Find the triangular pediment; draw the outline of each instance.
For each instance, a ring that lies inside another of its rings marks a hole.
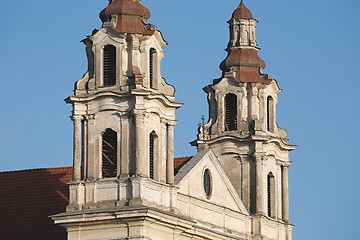
[[[212,150],[208,149],[198,153],[186,164],[181,168],[175,177],[175,183],[179,188],[178,193],[184,195],[221,207],[229,209],[246,214],[249,214],[237,193],[223,169],[219,161]],[[205,193],[204,184],[204,173],[207,168],[210,173],[211,191],[209,196]]]

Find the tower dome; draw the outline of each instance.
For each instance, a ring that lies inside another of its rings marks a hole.
[[[148,35],[152,35],[156,27],[150,24],[147,24],[147,19],[151,16],[150,12],[147,8],[142,5],[140,0],[110,0],[108,5],[105,9],[100,12],[100,18],[104,24],[104,26],[110,26],[118,32],[125,33],[141,34]],[[105,23],[111,23],[110,25]]]
[[[239,5],[235,10],[232,15],[232,19],[253,19],[253,16],[251,12],[245,5],[243,1],[241,1]]]

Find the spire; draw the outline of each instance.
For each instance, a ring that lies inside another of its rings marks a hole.
[[[147,8],[142,5],[140,0],[109,0],[109,5],[105,9],[101,11],[99,16],[103,23],[103,27],[112,27],[115,31],[123,33],[130,33],[137,34],[152,35],[157,27],[147,23],[147,19],[150,18],[150,12]]]
[[[229,22],[230,34],[230,39],[226,51],[229,53],[220,65],[223,75],[231,72],[237,82],[256,82],[269,84],[271,80],[269,80],[267,75],[261,73],[261,70],[265,68],[266,66],[265,62],[258,56],[258,48],[256,40],[256,24],[257,22],[250,11],[245,5],[243,1],[241,0],[239,6],[235,9]]]

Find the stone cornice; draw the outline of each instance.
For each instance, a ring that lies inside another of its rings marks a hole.
[[[80,211],[63,213],[51,216],[51,218],[57,223],[55,224],[67,225],[80,223],[84,225],[93,225],[95,221],[100,222],[102,221],[107,222],[110,220],[120,219],[123,221],[134,221],[147,218],[148,220],[155,219],[158,221],[163,222],[167,224],[172,224],[177,225],[181,223],[189,226],[195,223],[194,221],[184,216],[180,215],[176,215],[170,212],[161,210],[156,208],[140,206],[138,207],[128,207],[99,209],[83,210]]]
[[[268,140],[267,139],[266,143],[274,143],[278,146],[283,150],[291,151],[296,149],[296,145],[293,145],[289,144],[282,139],[278,138],[272,138]]]
[[[84,96],[70,96],[65,99],[66,104],[67,103],[84,103],[92,101],[97,100],[100,98],[106,97],[121,98],[128,98],[132,96],[142,96],[147,98],[148,99],[153,99],[161,101],[166,107],[178,108],[182,106],[183,104],[175,101],[171,101],[169,98],[162,94],[155,94],[151,92],[142,90],[140,91],[134,90],[130,92],[120,92],[109,90],[107,91],[100,91],[93,94],[88,95]]]

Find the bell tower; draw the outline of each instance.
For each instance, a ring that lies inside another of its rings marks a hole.
[[[182,105],[175,101],[174,93],[175,89],[161,77],[160,65],[166,43],[161,34],[154,25],[148,24],[147,20],[150,16],[149,10],[142,5],[140,0],[110,0],[108,5],[100,14],[102,25],[101,30],[94,30],[92,34],[82,41],[85,45],[88,62],[88,70],[82,78],[75,83],[74,95],[67,98],[66,102],[73,105],[72,118],[74,126],[73,165],[73,180],[70,184],[70,200],[67,212],[91,209],[97,209],[122,206],[134,206],[153,205],[165,209],[172,209],[171,200],[173,194],[172,185],[174,181],[174,144],[173,140],[175,120],[175,110]]]
[[[279,95],[281,91],[276,80],[263,72],[266,66],[264,61],[258,55],[259,48],[256,39],[256,26],[257,22],[242,0],[229,21],[230,38],[227,48],[227,56],[220,64],[222,75],[219,79],[215,79],[212,84],[205,87],[209,106],[209,119],[207,123],[199,127],[197,138],[192,144],[197,147],[199,152],[205,149],[211,149],[219,159],[226,173],[248,211],[253,216],[254,236],[266,236],[264,230],[267,225],[279,224],[285,235],[291,237],[291,224],[289,219],[288,192],[288,168],[291,164],[288,153],[296,147],[288,143],[286,131],[278,127],[276,120],[276,107]]]

